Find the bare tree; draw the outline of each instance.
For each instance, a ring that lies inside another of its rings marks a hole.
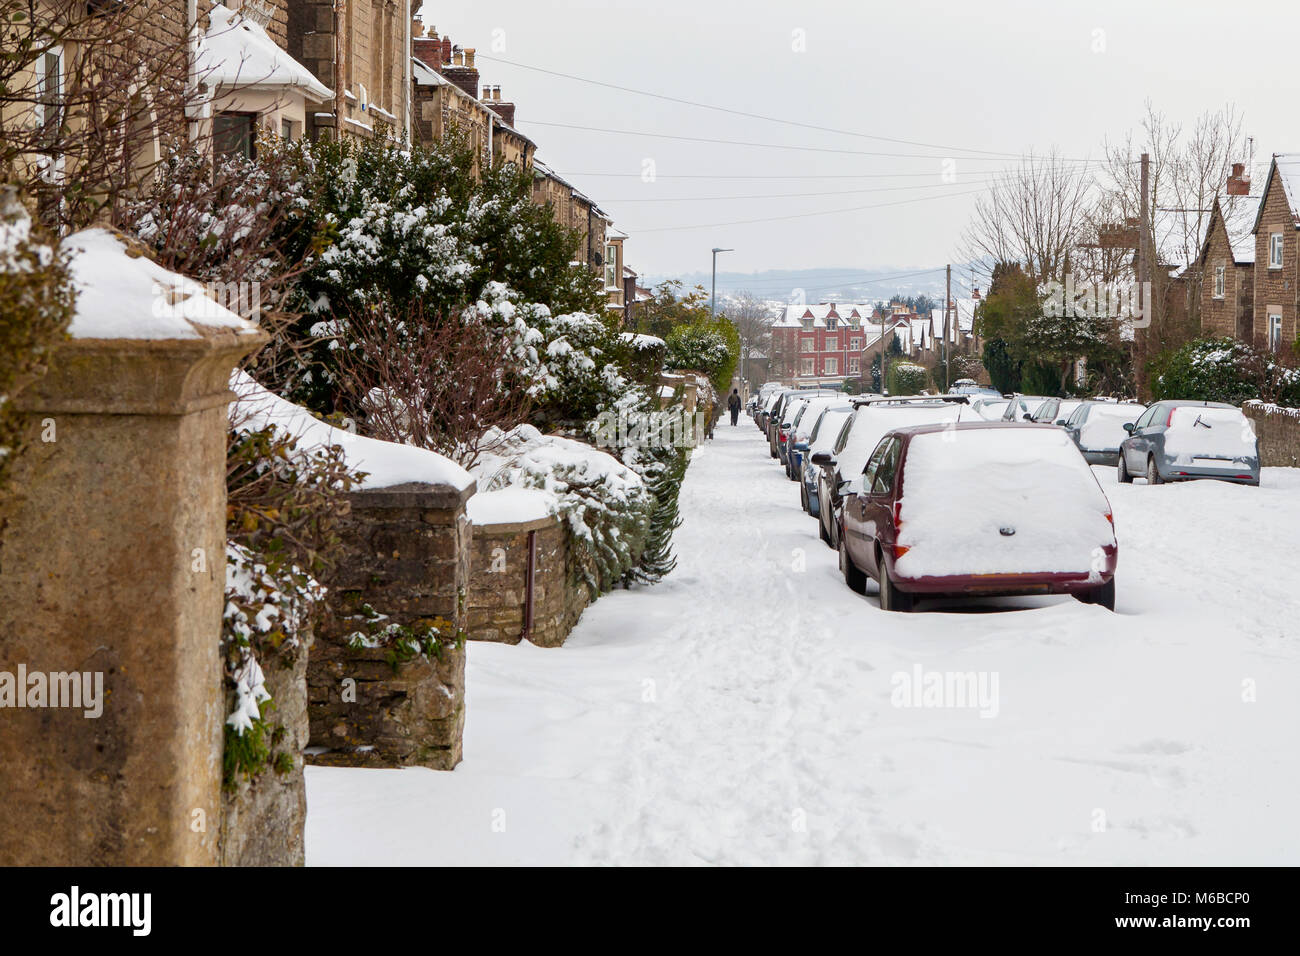
[[[963,238],[967,259],[997,262],[1018,261],[1036,282],[1061,278],[1069,261],[1085,234],[1093,179],[1088,171],[1053,151],[1045,156],[1027,155],[1018,168],[996,179],[989,193],[976,201],[974,217]]]
[[[483,453],[492,451],[491,437],[527,420],[532,404],[527,382],[512,377],[512,345],[504,335],[478,322],[455,317],[427,316],[418,301],[401,317],[375,305],[352,310],[343,320],[348,330],[336,352],[338,389],[365,420],[365,429],[371,436],[437,451],[470,468]]]
[[[727,307],[726,314],[738,331],[740,339],[740,378],[748,379],[750,358],[756,353],[771,355],[772,326],[776,318],[776,310],[769,304],[746,290],[734,297],[734,302]]]

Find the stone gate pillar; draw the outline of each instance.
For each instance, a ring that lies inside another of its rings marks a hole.
[[[0,865],[191,865],[217,862],[224,716],[219,645],[223,604],[228,380],[233,365],[266,337],[251,328],[196,327],[197,337],[158,340],[78,338],[57,347],[47,374],[15,398],[28,420],[28,446],[15,463],[0,552]],[[44,681],[44,706],[36,706],[35,685]]]

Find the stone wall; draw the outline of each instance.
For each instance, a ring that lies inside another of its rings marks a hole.
[[[464,649],[449,641],[436,658],[397,659],[389,648],[354,649],[347,639],[351,633],[372,627],[357,617],[366,604],[389,622],[420,630],[439,617],[457,632],[465,627],[465,603],[469,582],[471,528],[464,508],[473,486],[461,491],[447,486],[413,483],[351,494],[351,514],[341,525],[342,555],[324,582],[328,588],[329,618],[321,627],[309,656],[308,681],[311,747],[326,750],[308,755],[309,762],[332,765],[389,767],[415,765],[451,770],[461,759],[464,716]]]
[[[267,692],[272,696],[269,722],[283,728],[285,737],[274,745],[273,751],[290,755],[293,765],[286,770],[272,765],[253,780],[240,779],[233,788],[223,790],[220,853],[222,866],[303,866],[306,807],[303,752],[308,743],[307,664],[312,638],[310,632],[299,634],[295,648],[270,660],[259,654]]]
[[[562,521],[554,516],[534,521],[492,525],[476,525],[473,530],[472,559],[466,626],[470,639],[516,644],[525,638],[537,646],[554,647],[562,645],[588,603],[587,587],[570,583],[568,543]],[[530,632],[526,629],[529,555],[530,547],[534,548],[532,626]]]
[[[1258,439],[1262,466],[1300,467],[1300,409],[1292,409],[1255,402],[1246,402],[1242,410],[1253,421]]]

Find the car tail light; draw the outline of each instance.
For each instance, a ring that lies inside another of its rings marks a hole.
[[[1172,424],[1172,420],[1176,411],[1177,411],[1177,406],[1176,406],[1170,410],[1166,423],[1166,427],[1170,427]]]
[[[893,550],[895,561],[900,558],[910,550],[910,546],[901,546],[896,544],[893,546]]]
[[[1237,479],[1250,480],[1254,477],[1249,474],[1239,474],[1233,477]]]
[[[1105,517],[1111,525],[1114,528],[1114,520],[1112,512],[1109,511],[1105,513]]]
[[[785,432],[778,432],[778,439],[779,443],[785,443],[787,440],[787,436]]]
[[[895,540],[902,526],[901,515],[901,499],[896,499],[893,504],[892,514],[893,518]],[[910,546],[902,546],[895,543],[893,546],[893,552],[895,560],[899,559],[910,550]]]

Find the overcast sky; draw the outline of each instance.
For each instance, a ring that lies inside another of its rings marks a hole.
[[[502,85],[503,98],[517,103],[517,126],[539,144],[538,156],[599,202],[627,234],[627,263],[645,274],[708,270],[712,246],[736,247],[718,261],[726,269],[931,267],[955,257],[977,190],[1013,156],[1057,147],[1068,157],[1099,158],[1105,139],[1119,140],[1141,120],[1145,100],[1188,125],[1201,112],[1233,101],[1244,114],[1259,157],[1300,148],[1300,78],[1296,65],[1300,4],[1287,0],[1226,3],[1222,0],[899,0],[895,2],[777,2],[773,0],[547,0],[495,0],[489,3],[424,3],[422,19],[461,46],[477,48],[482,82]],[[553,75],[541,70],[839,131],[826,132],[704,109]],[[747,146],[598,132],[543,123],[763,144]]]

